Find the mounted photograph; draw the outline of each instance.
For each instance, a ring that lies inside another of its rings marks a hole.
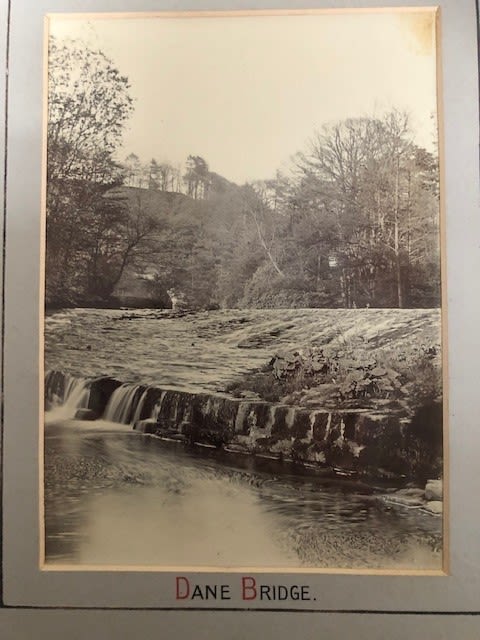
[[[448,479],[444,411],[447,396],[445,294],[442,286],[443,228],[440,204],[439,136],[437,10],[432,8],[131,14],[51,14],[46,18],[45,55],[43,342],[40,366],[45,402],[40,421],[41,564],[43,569],[325,572],[439,573],[446,571],[448,554],[443,484]]]

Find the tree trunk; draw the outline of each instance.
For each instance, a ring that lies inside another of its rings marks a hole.
[[[252,211],[251,214],[254,220],[257,232],[260,242],[266,253],[272,265],[277,272],[281,277],[285,277],[285,275],[281,269],[276,261],[267,245],[264,237],[260,228],[255,212]]]
[[[403,308],[403,287],[401,266],[400,257],[399,219],[399,202],[400,196],[399,192],[400,168],[400,159],[397,152],[396,165],[395,196],[394,225],[394,242],[395,264],[395,270],[397,289],[398,308]]]

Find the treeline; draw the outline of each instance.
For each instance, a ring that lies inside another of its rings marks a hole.
[[[315,134],[307,150],[296,157],[290,177],[279,175],[275,181],[253,186],[259,199],[251,198],[247,213],[265,254],[262,264],[249,276],[244,293],[245,302],[276,305],[290,301],[303,306],[380,307],[433,307],[440,303],[439,221],[438,167],[435,156],[414,144],[407,115],[394,111],[381,118],[356,118],[328,126]]]
[[[192,306],[201,305],[279,307],[283,306],[316,307],[434,307],[440,304],[438,168],[435,156],[414,144],[405,114],[393,112],[382,118],[358,118],[326,127],[314,137],[309,149],[295,158],[289,175],[278,175],[276,179],[238,187],[232,184],[220,193],[211,189],[208,196],[181,227],[171,220],[164,233],[162,255],[159,261],[158,284],[180,290]],[[188,260],[180,255],[182,248],[187,248]]]
[[[382,117],[357,118],[330,125],[313,134],[311,144],[294,158],[289,171],[271,180],[238,186],[210,170],[205,158],[191,154],[183,168],[153,159],[145,165],[132,153],[122,165],[114,160],[123,128],[133,108],[128,83],[103,54],[74,43],[59,44],[50,42],[49,89],[47,221],[47,303],[53,305],[78,304],[111,304],[126,273],[148,283],[151,294],[161,306],[172,297],[193,308],[249,306],[260,307],[434,307],[440,303],[439,228],[439,196],[437,156],[415,144],[406,114],[394,111]]]
[[[136,154],[130,153],[123,164],[124,174],[124,185],[132,187],[143,188],[170,192],[183,193],[195,199],[202,199],[207,198],[211,190],[221,190],[222,185],[229,183],[225,179],[210,171],[207,162],[200,156],[189,155],[184,166],[181,162],[176,165],[166,162],[160,162],[153,157],[148,163],[142,163]]]

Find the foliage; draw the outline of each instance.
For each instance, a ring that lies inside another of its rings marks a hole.
[[[437,192],[432,186],[438,178],[436,162],[433,156],[413,143],[406,114],[393,111],[382,118],[361,118],[348,120],[324,128],[315,135],[307,152],[299,155],[296,163],[299,174],[289,199],[289,209],[293,205],[297,222],[299,213],[308,222],[319,249],[327,252],[341,298],[341,306],[395,306],[402,307],[411,301],[409,276],[420,275],[426,290],[428,281],[424,265],[434,265],[438,274],[438,209]],[[432,297],[435,305],[439,302],[437,289]],[[304,266],[311,272],[313,264],[307,262]]]
[[[381,117],[362,117],[326,125],[314,133],[308,146],[296,155],[288,171],[272,179],[239,186],[212,171],[204,157],[191,154],[179,167],[153,158],[145,162],[131,152],[121,166],[114,158],[133,105],[128,81],[102,52],[71,41],[57,42],[52,38],[49,51],[49,87],[47,221],[47,301],[51,304],[103,303],[113,298],[124,276],[146,282],[158,300],[166,300],[168,291],[192,308],[233,307],[434,307],[440,304],[438,169],[435,154],[416,146],[407,115],[394,110]],[[374,381],[351,380],[367,394],[370,384],[379,387],[388,383],[382,378]],[[152,193],[173,197],[153,199]]]
[[[249,281],[245,286],[243,297],[241,301],[242,306],[266,308],[302,308],[323,306],[322,294],[310,290],[309,283],[304,278],[292,276],[282,276],[275,272],[270,263],[263,263],[254,273]]]
[[[185,190],[197,204],[191,210],[191,234],[198,234],[216,257],[215,268],[200,268],[208,278],[215,278],[208,288],[211,293],[211,303],[229,307],[435,307],[440,301],[438,210],[438,173],[435,155],[414,145],[406,114],[393,111],[382,118],[357,118],[327,126],[314,135],[308,149],[297,155],[289,175],[278,174],[274,180],[259,181],[240,187],[210,172],[204,158],[189,155],[184,181]],[[174,278],[175,285],[183,289],[186,297],[195,300],[187,278],[192,269],[186,262],[195,256],[194,243],[189,240],[185,243],[173,232],[172,241],[178,240],[176,256],[170,249],[167,254],[184,272],[184,277]]]
[[[67,41],[59,43],[52,37],[49,42],[48,109],[48,182],[64,179],[80,178],[97,183],[104,183],[111,180],[109,160],[120,140],[124,126],[133,108],[128,79],[120,74],[109,59],[100,51],[95,51],[76,41]]]
[[[336,407],[355,408],[382,407],[411,419],[420,408],[432,403],[441,402],[442,386],[438,348],[434,345],[423,345],[409,350],[407,354],[396,355],[393,351],[379,350],[368,350],[359,342],[348,342],[339,347],[331,346],[301,350],[286,350],[275,354],[268,365],[263,370],[231,384],[228,390],[239,395],[242,390],[253,392],[265,400],[281,400],[295,404],[304,405],[306,400],[316,403],[324,408],[329,405]]]
[[[120,141],[123,128],[132,110],[132,101],[127,78],[123,77],[104,54],[70,41],[58,43],[52,37],[49,49],[49,87],[48,102],[49,114],[47,138],[47,266],[46,301],[51,305],[77,304],[86,302],[100,304],[110,298],[126,267],[134,264],[137,255],[150,253],[150,235],[158,227],[155,218],[144,209],[140,200],[132,203],[112,188],[122,182],[122,168],[115,162],[113,154]]]

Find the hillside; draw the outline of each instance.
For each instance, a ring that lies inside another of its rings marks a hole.
[[[191,215],[195,216],[198,205],[192,198],[181,193],[127,186],[114,187],[106,193],[105,197],[127,203],[128,209],[155,221],[158,231],[152,235],[153,242],[160,242],[159,232],[176,224],[182,219]],[[124,270],[111,295],[115,305],[120,306],[144,308],[171,308],[172,304],[166,291],[159,291],[152,287],[152,282],[157,271],[155,246],[152,251],[125,266]]]
[[[196,199],[181,193],[125,186],[117,187],[108,191],[104,197],[126,204],[129,216],[140,223],[148,221],[152,228],[146,243],[127,263],[111,295],[112,300],[117,302],[118,306],[170,308],[173,304],[167,291],[176,290],[182,298],[188,297],[187,307],[208,307],[216,304],[214,290],[218,276],[215,267],[217,250],[220,254],[224,250],[218,234],[234,225],[239,210],[239,206],[231,207],[232,199],[239,196],[240,188],[215,173],[208,199]]]

